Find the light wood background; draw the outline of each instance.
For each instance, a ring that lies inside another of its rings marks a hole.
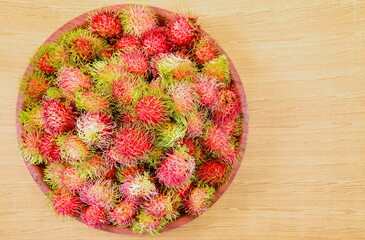
[[[249,104],[250,122],[249,141],[243,164],[236,178],[224,196],[203,216],[183,227],[163,234],[154,239],[365,239],[365,0],[231,0],[165,1],[145,1],[144,3],[172,10],[184,9],[199,15],[202,27],[219,42],[232,59],[242,78]],[[27,1],[0,0],[0,180],[0,239],[153,239],[149,237],[132,237],[113,234],[91,229],[76,221],[63,222],[55,217],[52,211],[48,208],[44,197],[28,173],[17,149],[14,119],[18,82],[34,50],[56,29],[79,14],[103,6],[128,2],[111,0],[107,1],[96,0],[90,1],[60,0],[54,1],[32,0]]]

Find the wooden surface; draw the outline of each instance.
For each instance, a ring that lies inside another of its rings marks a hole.
[[[172,10],[185,9],[200,16],[200,23],[205,30],[220,43],[232,59],[243,81],[249,103],[250,121],[249,139],[244,162],[234,181],[223,197],[204,215],[181,228],[162,234],[154,239],[357,239],[365,239],[365,1],[359,0],[261,0],[220,1],[216,0],[186,1],[165,1],[145,1],[145,3]],[[50,34],[67,21],[82,13],[102,6],[125,3],[118,1],[74,1],[69,0],[55,1],[32,0],[27,1],[1,0],[0,5],[0,134],[0,239],[151,239],[151,237],[132,237],[112,234],[91,229],[76,221],[62,221],[56,218],[47,205],[45,198],[28,173],[17,149],[14,115],[19,78],[23,73],[33,52]]]

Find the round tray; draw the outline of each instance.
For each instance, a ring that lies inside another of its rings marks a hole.
[[[223,195],[233,180],[238,171],[242,161],[247,141],[248,129],[248,113],[246,97],[242,83],[238,73],[229,57],[220,46],[216,43],[219,52],[227,56],[232,77],[233,84],[236,89],[239,96],[244,120],[243,123],[243,129],[239,144],[239,154],[238,159],[233,167],[230,178],[227,182],[216,189],[216,194],[212,201],[212,205]],[[77,27],[84,26],[87,24],[87,18],[90,12],[86,12],[65,24],[53,33],[43,44],[44,45],[56,41],[61,34]],[[25,164],[33,178],[45,195],[48,195],[51,190],[49,186],[43,181],[43,174],[44,165],[34,165],[30,164],[24,159]],[[161,232],[168,231],[172,229],[177,228],[192,221],[198,217],[186,214],[185,214],[179,217],[173,222],[169,223]],[[151,6],[149,6],[156,14],[160,22],[164,22],[172,19],[176,15],[173,12],[163,9]],[[114,233],[131,235],[134,234],[130,228],[122,228],[111,225],[107,225],[97,228],[101,230]],[[20,138],[22,130],[22,127],[18,120],[19,111],[22,107],[22,102],[23,96],[19,93],[17,102],[16,115],[16,126],[18,138]],[[101,8],[101,10],[114,10],[119,11],[130,4],[122,4],[120,5],[115,5]],[[28,65],[24,75],[28,74],[33,70],[33,66]],[[209,35],[202,30],[201,30],[203,35]]]

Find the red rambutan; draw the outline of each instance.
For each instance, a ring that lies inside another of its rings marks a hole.
[[[192,77],[197,71],[195,64],[190,60],[186,58],[182,58],[174,54],[170,54],[166,56],[162,55],[153,60],[155,61],[157,60],[156,64],[159,76],[161,76],[163,81],[162,80],[163,85],[167,86],[172,85],[178,81],[188,80],[192,78]]]
[[[121,227],[126,227],[130,226],[131,222],[134,218],[136,214],[137,207],[136,204],[130,201],[124,200],[117,204],[109,213],[109,217],[112,223],[113,222],[116,226]]]
[[[114,97],[118,102],[121,106],[130,105],[134,100],[139,98],[143,89],[145,85],[143,81],[137,77],[128,74],[124,74],[118,79],[112,83],[112,92]]]
[[[149,62],[145,55],[141,52],[139,51],[135,51],[137,52],[131,52],[121,53],[119,57],[122,62],[123,62],[125,69],[129,72],[140,76],[144,76],[148,74],[149,68]]]
[[[119,182],[123,183],[127,181],[131,181],[133,179],[138,175],[142,173],[143,169],[142,167],[138,166],[128,166],[124,167],[120,167],[117,169],[116,176]]]
[[[214,120],[219,123],[222,123],[230,119],[234,119],[240,111],[239,106],[239,99],[237,95],[233,90],[229,89],[221,89],[219,92],[218,97],[218,101],[215,108],[214,107],[213,116]]]
[[[203,74],[196,77],[195,82],[196,90],[200,97],[200,100],[202,104],[208,107],[214,107],[217,102],[218,102],[219,94],[219,84],[215,78],[208,77],[208,76]]]
[[[156,27],[157,23],[157,19],[155,13],[148,7],[138,4],[133,4],[135,5],[130,5],[122,10],[122,14],[121,17],[125,33],[134,35],[135,36],[139,38],[145,33],[152,29]]]
[[[53,74],[56,70],[56,68],[52,65],[51,60],[50,62],[51,57],[49,53],[42,54],[44,55],[40,57],[39,62],[39,69],[44,72],[48,74]]]
[[[183,185],[190,179],[195,168],[195,162],[194,158],[184,151],[180,150],[180,151],[176,150],[176,151],[170,154],[159,164],[161,166],[157,170],[157,176],[160,182],[164,184],[168,187],[179,187]]]
[[[88,179],[92,179],[107,178],[107,176],[113,168],[113,165],[112,165],[104,159],[98,155],[92,155],[83,162],[77,165],[78,169],[78,170],[83,178]]]
[[[187,119],[187,136],[193,138],[201,136],[203,132],[204,126],[204,121],[201,113],[196,111],[190,114]]]
[[[76,94],[76,104],[77,108],[86,110],[87,111],[94,111],[105,110],[109,108],[109,103],[107,99],[107,98],[100,96],[102,95],[95,91],[89,91],[85,92],[80,92]]]
[[[118,198],[120,194],[119,194],[117,185],[115,184],[113,180],[97,180],[97,181],[90,183],[85,184],[82,188],[80,192],[80,197],[82,201],[90,205],[97,206],[101,207],[108,210],[114,207]]]
[[[99,35],[102,37],[106,38],[110,38],[118,36],[118,35],[122,30],[121,20],[118,15],[118,14],[112,11],[102,11],[94,14],[90,16],[89,21],[89,25],[88,27],[90,31]]]
[[[39,101],[41,100],[43,95],[46,93],[47,89],[48,89],[49,81],[48,79],[38,74],[33,74],[31,75],[30,75],[27,83],[24,90],[24,94],[29,97],[33,100],[35,101]]]
[[[80,69],[73,67],[63,67],[60,71],[57,77],[56,82],[58,86],[65,94],[73,96],[77,91],[90,89],[91,85],[91,78],[86,76]]]
[[[94,112],[88,112],[77,119],[77,126],[78,136],[89,146],[95,146],[101,148],[107,147],[112,139],[113,133],[115,126],[112,116],[101,111]]]
[[[75,166],[66,166],[63,171],[62,174],[61,178],[58,184],[59,187],[66,190],[71,193],[75,194],[79,191],[80,191],[82,187],[86,181],[82,176],[81,174]]]
[[[212,151],[218,154],[222,154],[223,153],[229,148],[230,144],[230,137],[225,130],[221,127],[217,125],[210,126],[207,130],[205,137],[203,141],[204,146],[211,151]]]
[[[173,102],[175,111],[179,114],[187,115],[197,107],[197,96],[196,92],[194,88],[191,84],[186,83],[182,83],[174,87],[170,90],[170,95]]]
[[[135,203],[139,203],[142,201],[150,199],[154,196],[157,195],[158,191],[155,185],[152,181],[150,175],[146,172],[142,173],[144,174],[139,174],[137,175],[132,179],[120,185],[120,192],[126,199]]]
[[[79,197],[66,192],[59,191],[52,193],[50,196],[50,200],[55,211],[58,215],[66,217],[70,217],[74,218],[79,216],[84,206]]]
[[[142,45],[146,55],[150,57],[160,53],[165,53],[169,51],[169,44],[167,40],[166,31],[167,30],[162,27],[158,27],[144,34],[142,38]]]
[[[193,186],[190,180],[186,182],[183,186],[176,188],[173,189],[173,192],[178,196],[180,200],[185,200],[190,193],[193,187]]]
[[[55,163],[50,163],[47,165],[46,166],[44,170],[44,175],[43,179],[51,188],[55,190],[60,188],[64,170],[67,167],[59,163],[57,163],[53,162]]]
[[[84,142],[80,140],[77,136],[70,134],[62,136],[60,136],[57,140],[57,144],[59,147],[60,151],[60,155],[63,160],[70,163],[75,163],[83,161],[89,154],[89,151],[87,147]]]
[[[149,214],[156,217],[161,218],[165,218],[170,220],[175,218],[178,214],[178,213],[174,207],[174,203],[176,200],[171,196],[170,196],[163,194],[159,194],[152,199],[144,205],[144,210]]]
[[[163,227],[167,222],[167,221],[157,217],[151,215],[145,212],[143,212],[138,215],[137,216],[135,222],[134,220],[131,227],[133,232],[138,233],[146,233],[149,235],[154,235],[158,233],[158,231],[162,229]]]
[[[168,32],[170,41],[179,47],[183,46],[187,46],[191,44],[192,42],[196,37],[197,33],[197,29],[194,22],[193,21],[186,17],[182,16],[176,16],[172,21],[168,23],[167,28],[168,26]]]
[[[55,162],[59,162],[61,161],[60,154],[60,149],[58,145],[54,135],[46,134],[44,134],[40,139],[40,140],[38,143],[39,149],[43,159],[50,163]]]
[[[100,207],[96,206],[88,206],[82,211],[81,216],[81,221],[83,222],[87,225],[94,228],[97,228],[107,224],[108,222],[107,215],[104,209]]]
[[[136,107],[136,118],[141,122],[150,126],[155,126],[161,123],[167,119],[168,115],[168,111],[165,103],[162,98],[161,98],[154,96],[147,96],[140,99]]]
[[[124,36],[119,39],[114,46],[115,49],[120,51],[123,52],[133,52],[138,51],[141,47],[141,40],[136,37],[132,35],[126,35],[128,36]]]
[[[211,201],[214,196],[215,190],[214,188],[206,186],[207,187],[197,187],[192,190],[184,204],[185,204],[185,209],[187,213],[194,215],[199,215],[205,212],[210,205],[211,205]]]
[[[217,54],[217,50],[214,41],[210,38],[206,36],[204,36],[195,44],[194,48],[195,56],[198,61],[203,64],[215,58]]]
[[[218,161],[214,160],[210,161],[208,161],[203,163],[199,168],[197,171],[197,175],[198,179],[206,183],[211,184],[219,184],[224,183],[227,179],[228,170],[227,166]]]

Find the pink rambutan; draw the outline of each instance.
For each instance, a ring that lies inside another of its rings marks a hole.
[[[187,136],[193,138],[201,136],[203,132],[204,126],[204,120],[202,115],[200,112],[194,111],[187,117]]]
[[[234,119],[240,111],[239,106],[239,99],[237,95],[233,90],[229,89],[221,89],[219,92],[218,97],[218,101],[215,108],[214,109],[213,113],[213,117],[215,121],[221,123],[227,121],[227,120],[232,118]]]
[[[26,131],[22,131],[21,138],[21,148],[22,154],[26,161],[32,164],[40,164],[44,162],[39,146],[39,142],[40,142],[42,137],[42,133],[39,130],[35,129],[34,130]]]
[[[112,92],[114,97],[122,106],[129,105],[136,99],[140,97],[142,90],[145,85],[139,78],[132,75],[126,74],[124,74],[118,79],[112,83]]]
[[[112,165],[100,156],[96,154],[94,154],[85,160],[85,161],[78,164],[78,170],[83,178],[87,179],[91,179],[108,178],[108,176],[113,169],[113,165]]]
[[[117,204],[109,213],[109,215],[110,221],[119,227],[126,227],[130,226],[131,222],[134,218],[136,214],[137,208],[136,204],[130,201],[124,200]]]
[[[91,85],[91,78],[86,76],[81,70],[75,67],[63,67],[60,71],[57,77],[56,82],[58,86],[65,94],[73,96],[77,91],[90,89]]]
[[[190,193],[187,199],[184,203],[186,212],[193,215],[199,215],[205,212],[210,205],[215,193],[215,189],[211,187],[205,186],[198,186],[193,189]]]
[[[157,195],[158,191],[150,176],[147,171],[142,174],[137,174],[135,177],[128,181],[120,185],[120,192],[124,198],[135,203],[139,203],[146,200],[150,199],[154,196]]]
[[[58,184],[58,186],[65,190],[69,191],[69,192],[74,194],[81,190],[82,187],[85,183],[87,181],[83,178],[81,174],[75,166],[66,166],[63,171],[62,174],[61,178]]]
[[[59,146],[61,159],[62,159],[67,162],[71,163],[75,163],[83,161],[89,154],[89,151],[87,147],[84,142],[79,139],[76,135],[68,134],[69,135],[60,136],[57,140],[57,145]]]
[[[125,167],[120,167],[117,169],[116,176],[119,182],[123,183],[127,181],[131,181],[133,179],[138,175],[142,173],[143,169],[141,166],[127,166]]]
[[[196,77],[195,82],[196,90],[200,97],[200,99],[201,103],[207,107],[214,107],[217,102],[218,102],[219,98],[219,84],[217,80],[206,75],[202,74]]]
[[[88,206],[82,211],[81,216],[81,221],[85,223],[87,225],[94,228],[98,228],[108,223],[107,214],[105,210],[101,207],[95,206]]]
[[[138,215],[137,216],[135,222],[134,220],[131,227],[133,232],[138,233],[146,233],[149,235],[153,235],[157,234],[159,230],[161,230],[166,223],[167,223],[166,220],[153,216],[145,212],[143,212]]]
[[[145,55],[143,53],[139,51],[134,51],[136,52],[129,52],[121,53],[119,57],[120,59],[123,63],[126,70],[131,73],[134,74],[141,76],[147,75],[149,70],[149,62]]]
[[[114,207],[118,198],[120,197],[117,186],[113,180],[97,180],[94,182],[88,183],[83,186],[80,192],[80,197],[82,201],[90,205],[97,206],[101,207],[108,210]]]
[[[203,143],[206,148],[218,154],[222,154],[223,153],[229,148],[230,144],[230,137],[225,130],[221,127],[217,125],[213,125],[207,129],[207,131],[203,140]]]
[[[46,134],[44,134],[40,139],[39,143],[38,141],[38,146],[43,159],[50,163],[55,162],[59,162],[61,161],[60,154],[60,150],[59,146],[58,146],[54,135]]]
[[[107,38],[112,38],[118,36],[118,35],[122,30],[121,20],[118,15],[118,14],[112,11],[100,11],[90,16],[89,21],[89,25],[88,27],[90,31],[99,35],[102,37]]]
[[[162,27],[158,27],[144,34],[142,38],[142,45],[146,55],[150,57],[160,53],[165,53],[169,51],[169,44],[167,39],[166,30],[166,29]]]
[[[170,41],[174,43],[178,47],[190,45],[195,38],[196,38],[197,33],[197,29],[194,22],[187,17],[181,16],[176,16],[172,21],[168,23],[167,28],[168,26],[168,32]]]
[[[213,40],[207,36],[203,36],[195,45],[194,48],[195,56],[198,61],[203,64],[215,58],[217,54],[217,51],[216,46]]]
[[[115,140],[107,155],[114,161],[118,162],[123,165],[134,165],[137,163],[137,159],[143,158],[153,147],[153,138],[152,134],[148,131],[136,126],[132,125],[126,125],[119,129],[116,133]]]
[[[190,138],[184,138],[182,142],[182,145],[185,145],[188,149],[188,154],[195,158],[195,162],[197,163],[201,160],[203,153],[200,146],[197,145],[197,141]]]
[[[92,111],[80,116],[77,120],[77,126],[78,136],[89,146],[95,146],[101,148],[107,147],[112,139],[113,133],[115,126],[112,116],[108,114],[101,111],[96,111],[94,112]]]
[[[141,122],[150,126],[155,126],[161,123],[167,119],[168,115],[168,111],[165,103],[163,99],[155,96],[146,96],[139,100],[137,105],[136,108],[136,118]]]
[[[79,216],[84,206],[79,197],[66,192],[60,191],[59,191],[52,193],[50,196],[50,200],[55,211],[58,215],[66,217],[70,217],[74,218]]]
[[[139,38],[145,33],[152,29],[156,27],[157,23],[157,19],[155,13],[148,7],[143,5],[137,4],[133,4],[135,5],[130,5],[122,10],[122,13],[121,18],[125,33],[134,35],[135,36]]]
[[[156,169],[158,180],[164,184],[168,187],[179,187],[183,185],[190,179],[195,168],[195,162],[194,158],[184,151],[182,150],[177,150],[166,157],[164,159],[159,165],[161,166]]]
[[[175,199],[171,196],[163,194],[159,194],[152,199],[144,205],[144,210],[150,215],[160,218],[165,218],[170,220],[175,218],[178,214],[178,213],[174,207],[174,206],[176,199]]]
[[[197,175],[198,179],[206,183],[213,184],[219,184],[224,183],[227,179],[228,170],[227,166],[218,161],[214,160],[209,161],[205,162],[199,167],[196,174]]]
[[[92,111],[107,110],[109,107],[109,103],[107,99],[107,98],[100,96],[102,95],[95,91],[89,91],[85,92],[80,92],[76,94],[76,104],[77,108],[86,110],[87,111]]]
[[[128,35],[121,37],[116,43],[114,46],[114,47],[117,51],[118,50],[122,52],[133,52],[138,51],[141,47],[141,40],[136,37],[132,35]]]
[[[174,110],[179,114],[187,115],[188,114],[195,109],[196,109],[198,100],[196,92],[194,88],[191,84],[186,83],[182,83],[174,87],[170,90],[170,95],[172,100],[174,104]]]

